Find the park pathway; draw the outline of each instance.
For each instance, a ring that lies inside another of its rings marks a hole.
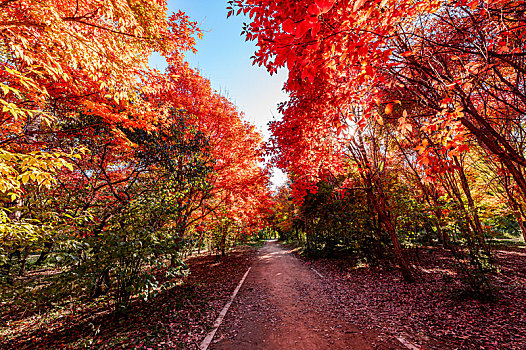
[[[339,302],[331,299],[321,276],[291,254],[289,250],[275,242],[267,242],[259,251],[251,270],[209,348],[214,350],[225,349],[231,350],[242,349],[263,349],[267,350],[278,349],[353,349],[357,350],[368,349],[400,349],[399,347],[382,344],[377,344],[377,336],[374,332],[363,330],[348,322]]]

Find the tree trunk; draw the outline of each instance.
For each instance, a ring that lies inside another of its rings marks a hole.
[[[379,218],[389,235],[392,243],[396,261],[400,268],[402,275],[406,281],[410,282],[414,282],[414,277],[410,266],[404,256],[400,242],[396,233],[396,231],[386,207],[385,199],[382,197],[378,198],[377,197],[376,206],[379,214]]]
[[[27,261],[27,259],[29,252],[29,248],[27,245],[24,249],[23,254],[22,254],[20,259],[21,261],[21,266],[19,270],[18,276],[20,277],[24,275]]]
[[[461,180],[461,185],[467,199],[470,217],[475,234],[476,238],[483,248],[489,253],[489,248],[486,244],[484,234],[476,206],[472,197],[467,178],[464,173],[463,168],[459,161],[457,157],[453,157],[456,164],[458,168],[458,172]]]
[[[13,261],[14,252],[9,252],[8,250],[8,259],[6,263],[4,264],[5,272],[5,273],[7,277],[7,282],[9,285],[13,285],[14,281],[13,277],[11,275],[11,271],[13,264],[12,259]]]
[[[224,257],[226,253],[226,239],[228,231],[227,228],[226,229],[223,225],[222,230],[222,234],[220,243],[221,255],[222,256]]]
[[[356,152],[354,152],[351,144],[349,148],[357,163],[361,163],[365,166],[365,170],[359,172],[364,183],[369,205],[372,205],[372,209],[377,213],[379,222],[378,227],[383,225],[389,236],[393,245],[396,263],[399,265],[402,275],[406,281],[413,282],[414,278],[411,269],[404,256],[400,242],[397,236],[396,231],[391,218],[385,193],[383,189],[381,173],[376,165],[373,169],[368,158],[368,154],[365,148],[361,128],[357,129],[357,137],[354,142]],[[379,152],[376,143],[373,147],[373,152]]]
[[[526,227],[524,223],[524,221],[521,215],[518,215],[518,217],[516,217],[518,223],[521,230],[524,242],[526,242]]]
[[[508,176],[504,174],[504,187],[506,191],[508,202],[511,208],[512,208],[513,214],[518,223],[521,230],[524,241],[526,242],[526,233],[525,216],[521,206],[517,200],[512,194],[510,189],[511,185],[508,180]]]
[[[97,279],[92,297],[96,298],[105,294],[109,290],[111,281],[110,276],[110,268],[105,268],[101,273]]]
[[[305,230],[306,242],[307,251],[310,252],[311,248],[310,243],[310,239],[309,235],[307,219],[306,214],[304,217],[304,226]]]
[[[51,251],[52,251],[53,247],[53,242],[48,242],[44,243],[44,249],[42,249],[41,253],[38,258],[34,265],[37,265],[38,266],[43,264]]]

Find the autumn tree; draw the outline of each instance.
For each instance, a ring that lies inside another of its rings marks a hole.
[[[290,74],[284,87],[291,99],[282,105],[283,119],[272,126],[276,164],[294,175],[297,194],[304,195],[327,174],[345,174],[345,153],[372,119],[380,124],[386,118],[396,121],[399,133],[406,139],[405,143],[419,149],[419,155],[402,148],[404,157],[418,159],[411,172],[423,193],[438,209],[441,196],[426,184],[429,175],[437,171],[448,184],[451,199],[458,203],[457,209],[466,220],[466,231],[484,247],[484,233],[464,161],[471,141],[475,141],[488,155],[501,163],[508,184],[505,193],[515,196],[508,201],[514,204],[516,216],[523,221],[519,203],[523,197],[521,109],[522,73],[522,5],[510,2],[458,1],[447,3],[428,1],[344,1],[324,0],[291,2],[262,0],[254,1],[230,1],[230,15],[242,12],[251,18],[243,29],[247,39],[255,41],[258,47],[253,63],[265,66],[271,74],[285,66]],[[443,218],[442,210],[435,209],[438,222]],[[371,167],[373,162],[368,161],[363,167]],[[442,232],[441,236],[447,241],[449,237]],[[369,172],[377,176],[377,168]]]
[[[166,3],[141,1],[100,2],[87,0],[75,2],[53,1],[37,2],[36,1],[2,1],[0,20],[1,55],[0,64],[2,99],[2,141],[4,156],[4,191],[16,194],[21,182],[36,181],[40,184],[51,178],[43,176],[49,172],[44,161],[54,155],[35,144],[36,138],[28,143],[28,137],[57,131],[56,127],[64,117],[61,105],[74,104],[89,114],[100,112],[100,116],[109,120],[126,119],[125,114],[113,113],[108,108],[109,99],[125,105],[137,88],[137,79],[141,72],[147,70],[147,58],[154,50],[169,55],[179,55],[181,51],[192,48],[196,26],[181,12],[166,20]],[[16,168],[9,159],[32,158],[33,168]],[[41,178],[35,178],[40,172]]]
[[[180,55],[183,50],[191,49],[198,30],[181,11],[167,20],[166,3],[137,1],[129,2],[65,1],[9,1],[0,2],[0,90],[1,115],[0,137],[2,157],[0,187],[5,205],[10,213],[21,213],[21,208],[28,207],[27,194],[31,194],[34,188],[43,186],[50,188],[57,186],[56,173],[62,170],[70,171],[72,167],[71,159],[78,159],[82,154],[79,144],[59,151],[53,141],[61,138],[63,125],[75,120],[80,125],[88,125],[91,119],[98,119],[112,126],[107,130],[120,139],[118,126],[149,128],[156,117],[156,113],[148,113],[148,103],[136,98],[140,88],[136,82],[147,70],[147,58],[154,50],[167,55]],[[26,230],[18,230],[21,223],[13,222],[14,217],[6,217],[4,233],[0,239],[9,254],[37,238]],[[31,217],[25,217],[23,225],[35,224]],[[142,117],[132,120],[127,117],[131,114]],[[42,232],[37,225],[31,232]]]
[[[8,0],[0,3],[0,83],[2,111],[0,163],[3,207],[0,218],[0,243],[2,263],[18,251],[40,253],[39,262],[52,261],[62,268],[56,282],[49,285],[58,299],[75,289],[93,297],[109,293],[115,297],[117,306],[126,305],[132,296],[142,292],[146,295],[162,287],[158,274],[182,270],[181,253],[194,247],[196,232],[206,233],[203,227],[226,220],[234,226],[237,237],[248,237],[262,227],[268,196],[268,173],[259,166],[263,154],[261,134],[242,119],[242,115],[232,103],[211,89],[209,82],[184,62],[185,51],[191,50],[200,32],[182,11],[167,17],[166,1],[56,1]],[[165,74],[149,69],[147,59],[155,51],[166,57],[170,67]]]
[[[395,60],[399,69],[393,68],[389,71],[392,76],[391,83],[397,85],[405,99],[417,102],[423,107],[422,113],[414,116],[426,120],[428,114],[439,114],[448,125],[461,125],[476,141],[489,158],[494,158],[506,178],[505,193],[509,195],[509,201],[519,222],[523,222],[522,210],[525,188],[523,169],[525,165],[522,146],[524,138],[523,122],[524,108],[524,70],[522,56],[524,52],[522,40],[523,30],[521,20],[524,9],[522,5],[505,1],[491,3],[481,2],[456,2],[443,4],[439,11],[422,20],[423,25],[435,27],[436,31],[421,33],[408,26],[401,28],[394,49],[398,54]],[[462,150],[462,139],[458,138],[456,148]],[[428,120],[429,127],[433,127],[433,120]]]
[[[183,108],[196,117],[196,128],[210,139],[210,155],[214,162],[213,171],[208,179],[213,188],[210,197],[202,203],[198,216],[203,227],[212,227],[217,231],[221,232],[219,241],[225,241],[230,231],[224,227],[235,227],[240,236],[249,236],[257,232],[263,227],[270,196],[268,185],[269,172],[259,166],[263,161],[264,144],[261,135],[255,127],[242,120],[243,116],[232,103],[212,89],[208,80],[200,76],[199,72],[190,68],[187,63],[174,58],[168,60],[167,73],[152,77],[153,84],[148,98],[161,104],[178,108]],[[201,230],[199,239],[201,243],[205,238],[206,230]]]

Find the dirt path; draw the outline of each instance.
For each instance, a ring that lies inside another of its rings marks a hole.
[[[211,344],[210,349],[374,349],[401,349],[397,346],[386,344],[379,341],[376,334],[369,331],[363,331],[358,327],[347,322],[345,315],[338,301],[332,300],[326,291],[321,277],[294,256],[285,248],[274,242],[267,242],[260,250],[253,266],[245,282]]]

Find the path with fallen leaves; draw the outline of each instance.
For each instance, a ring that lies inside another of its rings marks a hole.
[[[347,321],[344,313],[337,300],[332,300],[325,290],[323,278],[294,256],[286,248],[275,242],[266,242],[259,252],[245,282],[217,333],[209,349],[373,349],[401,349],[395,345],[384,344],[378,346],[376,333],[363,330]]]

